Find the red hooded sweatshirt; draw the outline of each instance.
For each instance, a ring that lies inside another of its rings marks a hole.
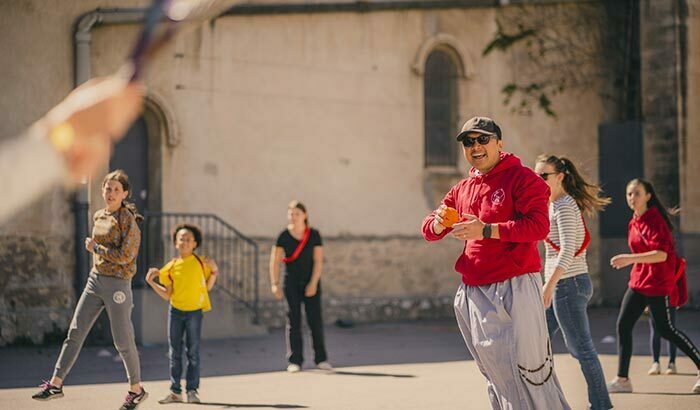
[[[520,159],[511,153],[501,153],[501,159],[494,168],[484,175],[480,174],[474,167],[470,171],[470,177],[459,182],[445,195],[442,202],[447,206],[457,209],[459,214],[465,213],[475,215],[483,222],[498,225],[500,239],[468,240],[455,265],[455,270],[461,274],[463,283],[467,285],[478,286],[501,282],[516,276],[540,271],[541,264],[536,242],[545,239],[549,232],[548,203],[550,190],[545,181],[530,169],[522,165]],[[429,241],[436,241],[447,235],[452,229],[445,229],[440,235],[436,235],[432,229],[434,214],[430,213],[423,221],[422,232],[425,239]]]
[[[667,258],[665,262],[657,263],[635,263],[631,271],[628,286],[633,290],[646,296],[669,296],[676,285],[675,273],[676,263],[676,256],[673,239],[670,229],[656,207],[652,205],[641,217],[633,216],[629,223],[628,245],[633,253],[643,253],[654,250],[660,250],[667,253]]]

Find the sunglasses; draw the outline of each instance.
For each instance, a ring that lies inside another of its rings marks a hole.
[[[548,172],[543,172],[538,174],[542,179],[547,180],[549,175],[553,175],[557,174],[557,172],[553,172],[547,173]]]
[[[491,138],[493,138],[496,136],[483,134],[475,138],[466,137],[462,139],[462,143],[465,148],[469,148],[474,146],[477,142],[481,145],[486,145],[490,142]]]

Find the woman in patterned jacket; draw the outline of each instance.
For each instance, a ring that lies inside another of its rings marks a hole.
[[[106,175],[102,184],[102,196],[106,207],[95,212],[92,236],[85,239],[85,249],[93,255],[93,265],[85,287],[77,305],[51,380],[43,383],[39,392],[33,395],[34,399],[42,401],[63,397],[63,381],[70,371],[79,354],[86,337],[102,310],[106,309],[109,319],[115,347],[124,362],[130,387],[121,410],[133,410],[149,396],[141,385],[139,356],[136,346],[131,314],[133,306],[133,297],[131,289],[131,280],[136,272],[136,263],[141,237],[137,221],[143,218],[137,212],[133,203],[126,202],[130,194],[130,184],[127,174],[120,169]]]

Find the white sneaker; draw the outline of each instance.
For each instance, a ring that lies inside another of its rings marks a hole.
[[[333,369],[332,365],[327,361],[325,361],[318,363],[316,366],[318,369],[326,371],[332,371]]]
[[[631,383],[629,379],[623,381],[619,378],[615,378],[615,379],[607,384],[607,389],[609,393],[632,393],[633,391]]]
[[[698,377],[693,387],[692,392],[696,394],[700,394],[700,370],[698,373]]]
[[[198,396],[198,394],[196,390],[190,390],[192,391],[187,391],[187,402],[190,403],[194,403],[198,404],[202,402],[201,401]]]
[[[301,366],[296,364],[290,363],[287,367],[287,372],[292,373],[296,373],[301,371]]]
[[[648,372],[648,375],[659,375],[661,372],[660,367],[660,363],[658,362],[653,362],[652,366],[651,367]]]
[[[158,403],[163,404],[177,403],[181,403],[183,402],[182,395],[171,392],[166,396],[162,399],[158,401]]]
[[[666,375],[672,375],[677,374],[677,369],[675,363],[671,362],[670,362],[666,371],[665,372]]]

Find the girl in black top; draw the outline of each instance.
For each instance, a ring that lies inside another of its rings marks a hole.
[[[305,206],[297,201],[292,201],[288,206],[288,227],[279,234],[271,253],[270,264],[271,292],[280,301],[283,291],[287,302],[287,340],[288,364],[287,371],[292,373],[300,371],[303,360],[303,348],[301,328],[301,305],[303,301],[307,320],[312,336],[316,367],[323,370],[333,370],[328,361],[324,343],[321,309],[321,291],[320,280],[323,263],[323,251],[320,233],[308,226],[308,218]],[[283,288],[280,288],[280,271],[279,267],[281,262],[285,262],[286,272]]]

